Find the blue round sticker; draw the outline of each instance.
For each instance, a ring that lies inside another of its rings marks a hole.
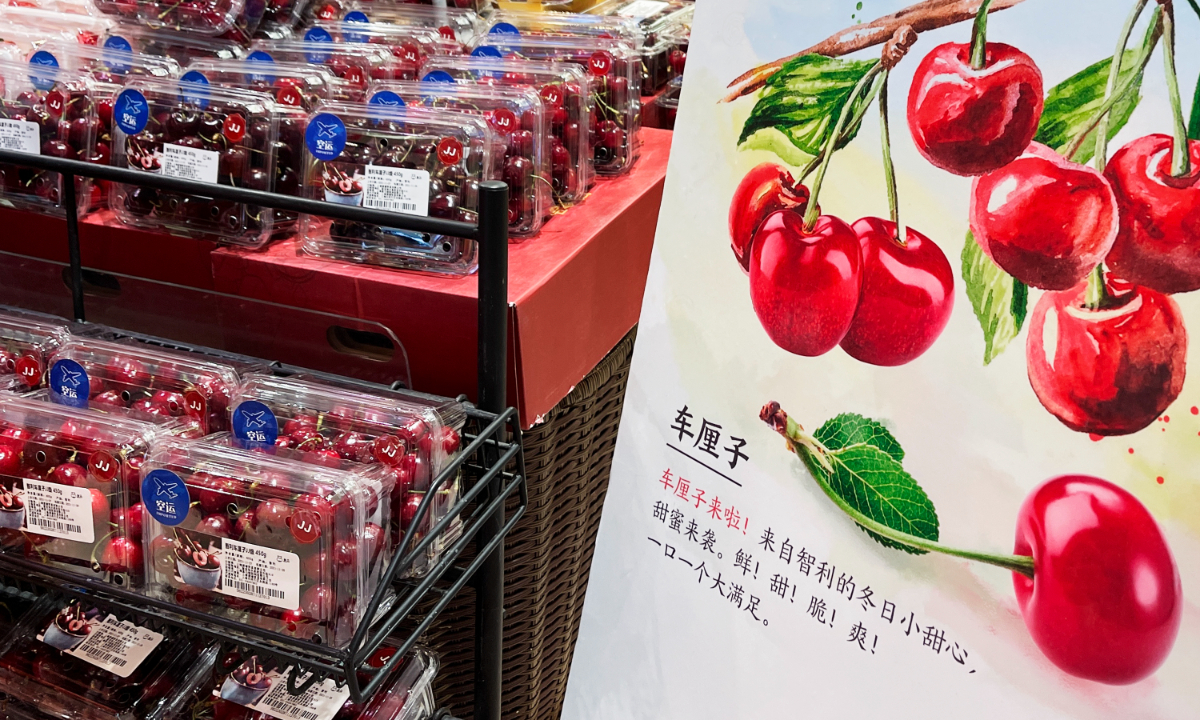
[[[321,113],[314,117],[309,124],[306,133],[306,145],[313,156],[322,161],[331,161],[339,157],[345,145],[347,136],[345,126],[341,119],[334,115],[327,113]]]
[[[502,54],[499,49],[491,46],[481,46],[474,49],[471,54],[476,57],[488,57],[501,58]]]
[[[441,70],[433,70],[425,75],[422,79],[422,82],[441,83],[455,83],[454,79],[448,72]]]
[[[106,39],[104,43],[104,47],[120,51],[128,52],[132,52],[132,47],[128,40],[121,36],[114,35]]]
[[[355,10],[356,11],[351,11],[345,14],[343,18],[343,22],[352,22],[365,23],[369,22],[369,18],[364,12]]]
[[[488,33],[490,34],[521,35],[520,31],[512,24],[504,22],[499,22],[492,26]]]
[[[149,110],[147,101],[143,94],[134,89],[125,89],[120,94],[114,104],[113,118],[118,127],[127,135],[136,135],[144,129],[148,121],[149,115]]]
[[[132,47],[126,39],[120,36],[110,36],[104,43],[105,52],[103,56],[110,70],[115,73],[123,75],[128,73],[133,67],[126,60],[130,59],[127,54],[132,54]]]
[[[311,28],[305,34],[303,39],[307,42],[315,44],[318,43],[332,43],[333,39],[329,32],[322,28]],[[329,59],[329,53],[313,51],[314,52],[306,52],[306,58],[308,62],[316,64],[323,64]]]
[[[207,88],[209,81],[203,73],[197,70],[193,70],[184,74],[180,79],[179,83],[180,95],[183,101],[197,106],[202,109],[208,108],[209,100],[209,92]]]
[[[255,63],[265,65],[274,64],[274,58],[268,53],[260,50],[256,50],[248,55],[245,60],[246,63]],[[251,82],[273,84],[274,82],[274,76],[269,74],[248,73],[247,76]]]
[[[170,527],[180,525],[187,517],[190,507],[190,495],[187,487],[181,478],[175,473],[165,469],[157,469],[148,473],[142,481],[141,496],[145,510],[160,524]]]
[[[52,89],[56,81],[57,75],[58,62],[54,55],[44,50],[38,50],[30,57],[29,64],[33,66],[40,66],[44,68],[54,68],[54,71],[44,70],[33,70],[29,79],[36,89],[43,91],[48,91]]]
[[[78,408],[87,408],[90,394],[90,381],[86,371],[78,362],[68,359],[63,359],[56,362],[51,368],[49,375],[49,385],[52,402]]]
[[[239,439],[254,444],[274,445],[279,433],[278,420],[268,406],[258,401],[247,401],[238,405],[233,412],[232,419],[233,434]]]
[[[368,23],[369,20],[365,13],[358,11],[353,11],[346,14],[343,18],[343,23],[354,23],[359,24]],[[369,37],[363,33],[352,32],[344,29],[343,36],[346,42],[365,43],[369,41]]]
[[[402,107],[406,105],[405,101],[398,95],[391,91],[384,90],[376,93],[369,99],[369,104],[390,107]]]

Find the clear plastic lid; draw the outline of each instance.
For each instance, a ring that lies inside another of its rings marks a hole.
[[[486,23],[486,34],[508,34],[526,36],[585,36],[624,40],[634,47],[640,47],[645,41],[645,34],[636,20],[617,16],[593,15],[569,13],[546,13],[504,9],[491,14]]]
[[[34,609],[41,601],[37,598],[21,592],[15,588],[6,586],[0,589],[0,643],[2,643],[6,635]]]
[[[379,82],[372,84],[370,101],[394,101],[397,97],[407,106],[451,109],[484,117],[497,135],[496,153],[492,165],[492,179],[505,181],[509,187],[509,235],[521,238],[537,233],[555,201],[553,194],[559,188],[553,181],[551,157],[557,155],[564,175],[570,162],[566,149],[556,137],[550,135],[544,104],[537,91],[527,86],[489,86],[470,83],[458,84],[445,72],[428,73],[424,82]],[[563,198],[563,204],[569,204],[569,198]]]
[[[388,49],[392,56],[390,75],[374,79],[413,80],[418,79],[421,67],[428,57],[439,54],[450,54],[450,47],[437,31],[423,28],[364,21],[318,21],[302,32],[301,39],[310,42],[340,42],[379,45]],[[457,53],[462,48],[456,42],[450,41],[453,45],[453,52]]]
[[[184,67],[192,60],[198,58],[234,59],[246,56],[246,50],[235,41],[165,30],[154,30],[134,25],[123,24],[110,28],[101,44],[106,47],[171,58]]]
[[[180,65],[170,58],[143,54],[117,48],[97,45],[85,45],[75,42],[59,40],[53,40],[38,48],[50,55],[60,67],[89,76],[94,82],[123,85],[128,78],[142,76],[160,78],[173,78],[180,74]]]
[[[386,530],[390,522],[393,475],[387,467],[356,466],[352,471],[312,464],[275,454],[231,446],[223,435],[209,441],[157,440],[147,456],[145,479],[147,514],[144,539],[147,546],[147,593],[173,599],[180,604],[329,646],[342,647],[350,641],[392,553]]]
[[[357,105],[332,103],[321,106],[310,118],[306,141],[307,159],[304,185],[306,197],[338,203],[466,222],[477,222],[479,183],[493,176],[492,162],[496,154],[496,135],[485,119],[453,111],[380,104]],[[469,274],[477,268],[477,247],[473,240],[305,215],[301,217],[301,250],[312,255],[443,274]]]
[[[157,415],[165,411],[173,417],[190,416],[199,421],[205,434],[228,429],[229,401],[238,384],[238,374],[232,366],[215,360],[140,344],[75,337],[52,355],[49,382],[53,402],[78,407],[101,405],[127,407]]]
[[[266,0],[265,12],[255,37],[275,39],[282,39],[291,37],[303,21],[305,4],[304,0]]]
[[[247,9],[248,4],[262,5],[263,0],[189,0],[185,2],[172,2],[168,0],[92,0],[100,12],[116,17],[125,22],[135,22],[154,29],[165,29],[208,36],[218,36],[234,29],[245,30],[247,22],[257,23],[261,19],[262,10]],[[257,21],[252,19],[257,13]],[[251,34],[255,28],[249,28]]]
[[[112,26],[112,22],[106,18],[64,13],[56,10],[16,6],[7,6],[0,15],[0,36],[21,46],[25,50],[30,50],[53,38],[73,40],[86,45],[96,45]]]
[[[683,76],[677,76],[670,82],[666,91],[655,100],[655,110],[658,115],[658,126],[667,129],[673,129],[676,121]]]
[[[545,105],[550,134],[567,151],[566,166],[562,164],[562,154],[551,147],[551,165],[554,197],[560,205],[568,205],[580,201],[594,182],[594,155],[590,131],[595,113],[595,97],[592,90],[593,77],[585,72],[581,66],[571,63],[488,57],[438,57],[430,58],[423,69],[425,76],[437,71],[444,72],[459,84],[476,84],[499,87],[531,87],[539,93]]]
[[[87,159],[94,145],[99,124],[92,82],[84,75],[55,65],[55,59],[45,51],[37,51],[26,61],[0,60],[0,94],[0,122],[9,138],[6,147],[24,152],[70,159]],[[13,206],[64,214],[62,179],[59,173],[15,165],[0,165],[2,184],[0,195]],[[91,191],[91,180],[76,178],[77,198],[86,199]]]
[[[194,692],[194,688],[209,676],[215,653],[199,642],[173,632],[162,633],[121,620],[96,607],[73,600],[66,604],[48,599],[25,618],[8,640],[0,658],[0,684],[11,697],[39,708],[37,717],[67,720],[135,720],[158,717],[177,695]]]
[[[468,47],[480,31],[480,16],[473,8],[440,7],[415,4],[401,0],[327,0],[312,3],[310,11],[315,20],[365,21],[436,30],[442,37]]]
[[[276,714],[325,720],[427,720],[435,711],[432,684],[440,667],[438,656],[423,646],[415,646],[400,662],[373,697],[360,705],[345,699],[340,709],[315,704],[314,699],[288,698],[286,694],[287,675],[293,670],[290,666],[282,667],[253,655],[245,656],[235,652],[223,656],[209,675],[208,679],[178,711],[164,720],[257,720],[270,716],[262,710],[271,707]],[[380,669],[399,649],[386,643],[365,662]],[[320,695],[348,698],[348,690],[336,688],[331,679],[323,682],[327,690]],[[364,672],[359,682],[364,682],[371,677]]]
[[[586,11],[590,14],[612,16],[633,20],[649,34],[655,34],[674,27],[691,24],[694,13],[695,2],[684,0],[603,0]]]
[[[51,354],[70,339],[70,328],[64,323],[58,323],[42,318],[15,312],[0,311],[0,378],[11,377],[19,379],[19,388],[34,389],[44,385],[47,362]]]
[[[167,432],[154,425],[118,415],[106,415],[15,396],[0,396],[0,515],[0,545],[4,552],[24,554],[27,558],[62,566],[87,577],[98,577],[119,586],[140,586],[143,552],[137,525],[143,520],[138,498],[142,464],[151,441]]]
[[[595,98],[594,158],[596,173],[603,175],[616,175],[626,173],[636,161],[640,150],[637,136],[641,117],[641,60],[637,52],[624,41],[589,37],[535,37],[505,34],[489,34],[478,39],[473,54],[571,62],[582,66],[594,78],[593,91]]]
[[[8,0],[0,4],[5,6],[20,7],[30,7],[60,13],[86,15],[95,15],[95,8],[90,0]]]
[[[201,72],[189,71],[176,82],[138,78],[130,81],[114,103],[114,136],[113,159],[114,165],[179,178],[265,191],[272,190],[279,117],[270,94],[211,85]],[[257,248],[269,241],[273,230],[273,210],[265,207],[116,183],[111,186],[109,204],[120,221],[135,226],[218,240]]]
[[[373,79],[392,79],[395,56],[385,47],[359,43],[290,40],[259,40],[252,45],[251,54],[262,60],[305,63],[329,68],[340,81],[335,87],[335,99],[350,102],[364,101],[369,82]]]

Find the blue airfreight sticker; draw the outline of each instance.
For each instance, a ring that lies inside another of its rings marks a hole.
[[[44,92],[52,89],[57,79],[58,62],[54,55],[44,50],[38,50],[30,57],[29,64],[33,66],[40,66],[44,68],[53,68],[54,70],[35,69],[31,71],[30,80],[36,89]]]
[[[376,93],[369,99],[369,104],[390,107],[402,107],[406,105],[403,99],[398,95],[391,91],[384,90]]]
[[[327,113],[321,113],[314,117],[309,124],[306,133],[306,145],[313,156],[322,161],[330,161],[339,157],[345,146],[347,135],[345,125],[337,116]]]
[[[245,60],[246,64],[253,63],[265,65],[274,64],[274,58],[268,53],[261,50],[256,50],[248,55]],[[248,73],[247,77],[251,82],[273,84],[275,79],[273,75],[268,74]]]
[[[180,525],[187,517],[190,507],[190,494],[183,480],[175,473],[165,469],[157,469],[148,473],[141,483],[141,496],[144,507],[155,520],[165,526],[172,527]]]
[[[499,22],[492,26],[488,34],[520,35],[520,31],[512,24],[504,22]]]
[[[90,381],[86,371],[78,362],[68,359],[63,359],[56,362],[51,368],[49,375],[49,385],[52,402],[78,408],[87,408],[90,394]]]
[[[232,426],[235,437],[246,442],[273,446],[278,436],[279,430],[277,419],[269,407],[259,401],[247,401],[238,405],[232,416]]]
[[[179,85],[181,97],[183,101],[203,109],[207,108],[209,101],[209,80],[203,73],[197,70],[193,70],[184,74],[180,79]]]
[[[491,46],[481,46],[474,49],[471,54],[476,57],[488,57],[501,58],[502,54],[499,49]]]
[[[140,92],[134,89],[125,89],[118,97],[114,105],[114,120],[120,129],[128,135],[136,135],[144,129],[148,121],[149,111],[147,100]]]
[[[441,70],[433,70],[425,75],[422,79],[422,82],[451,83],[455,83],[454,79],[448,72]]]

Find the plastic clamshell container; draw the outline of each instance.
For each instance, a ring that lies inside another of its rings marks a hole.
[[[262,17],[263,7],[254,8],[263,5],[262,0],[191,0],[187,3],[167,0],[93,0],[97,9],[104,14],[116,17],[124,22],[136,23],[155,29],[165,29],[205,36],[219,36],[234,30],[252,33]]]
[[[433,77],[445,77],[445,81],[428,80],[421,82],[378,82],[371,85],[370,100],[394,101],[397,96],[406,106],[448,109],[483,117],[495,131],[497,141],[491,179],[502,180],[509,185],[509,237],[522,238],[538,233],[558,194],[563,194],[562,204],[567,205],[578,196],[578,177],[571,177],[569,154],[558,139],[550,135],[544,104],[539,94],[531,87],[510,87],[455,83],[448,75],[434,73]],[[551,157],[558,157],[560,174],[552,174]]]
[[[262,60],[299,63],[327,67],[339,81],[334,88],[334,99],[349,102],[364,101],[369,83],[373,79],[392,79],[395,57],[387,47],[361,43],[325,42],[287,39],[282,40],[258,40],[251,47],[251,55]]]
[[[227,430],[229,401],[239,382],[238,374],[231,365],[201,356],[138,344],[91,338],[75,337],[59,349],[51,359],[49,382],[52,400],[57,403],[84,408],[93,404],[126,407],[155,415],[188,416],[198,420],[205,434]]]
[[[43,387],[48,360],[54,351],[70,340],[70,328],[64,323],[58,323],[30,315],[0,311],[0,379],[12,378],[17,381],[12,388],[27,390]]]
[[[656,33],[672,27],[691,24],[694,13],[695,2],[688,0],[627,0],[602,0],[585,11],[589,14],[618,17],[636,21],[647,33]]]
[[[279,119],[271,95],[209,84],[200,73],[192,72],[175,81],[132,79],[114,103],[113,165],[179,178],[265,191],[273,189],[275,148]],[[249,247],[260,247],[270,239],[273,229],[273,210],[265,207],[115,183],[111,185],[109,203],[119,221],[133,226],[223,241]]]
[[[496,135],[485,119],[454,111],[378,104],[359,105],[331,103],[322,106],[311,116],[307,135],[304,190],[307,197],[324,201],[465,222],[477,222],[478,184],[493,176],[492,161],[496,154]],[[435,273],[459,275],[473,273],[477,267],[477,246],[473,240],[379,226],[367,223],[336,221],[302,214],[300,226],[301,251],[314,256]]]
[[[94,145],[99,124],[93,84],[86,76],[51,64],[54,58],[36,51],[28,61],[0,60],[0,125],[8,138],[7,147],[23,152],[72,159],[85,159]],[[15,207],[64,215],[62,178],[59,173],[16,165],[0,165],[0,198]],[[76,178],[76,191],[80,206],[84,208],[92,186],[91,179]]]
[[[5,5],[17,7],[30,7],[57,13],[86,15],[90,16],[95,14],[94,6],[90,0],[8,0]]]
[[[436,31],[445,39],[458,42],[463,46],[469,46],[480,31],[480,15],[472,8],[441,7],[414,4],[397,0],[330,0],[314,3],[312,12],[316,20],[360,21],[364,16],[368,22],[423,28]]]
[[[593,149],[595,170],[599,175],[619,175],[629,171],[641,153],[638,133],[641,123],[641,82],[640,57],[630,45],[620,40],[586,37],[536,37],[506,34],[489,34],[478,39],[473,54],[575,63],[581,66],[592,76],[596,125],[593,133],[595,137]]]
[[[444,72],[459,84],[474,84],[497,87],[531,87],[539,93],[545,106],[551,136],[567,149],[569,173],[556,169],[552,155],[555,201],[564,206],[580,201],[594,182],[594,157],[591,134],[587,129],[592,127],[595,108],[592,77],[581,66],[570,63],[487,57],[453,57],[440,56],[429,59],[424,68],[425,77],[436,71]],[[573,192],[570,180],[573,173],[575,180]]]
[[[252,56],[244,60],[196,60],[188,65],[187,72],[199,72],[213,85],[232,88],[244,88],[269,94],[274,98],[278,119],[277,139],[274,143],[274,192],[291,196],[300,196],[304,151],[304,139],[309,113],[318,105],[333,98],[337,91],[338,81],[327,67],[291,62],[277,62]],[[273,210],[274,232],[277,236],[294,230],[298,214],[291,211]]]
[[[271,431],[266,439],[278,447],[295,448],[305,453],[303,460],[322,461],[336,458],[350,462],[386,466],[397,476],[393,492],[392,537],[397,543],[411,523],[420,502],[431,489],[437,476],[459,451],[465,414],[461,403],[389,391],[369,391],[305,376],[277,377],[267,375],[247,375],[233,401],[234,432],[249,440],[246,434],[237,432],[240,412],[264,413]],[[462,493],[458,477],[438,489],[420,529],[413,534],[414,544],[449,513]],[[445,546],[457,538],[458,527],[454,526],[434,542],[408,575],[423,576],[439,557]]]
[[[197,58],[233,59],[244,57],[246,52],[243,46],[230,40],[165,30],[154,30],[134,25],[123,24],[110,29],[101,42],[101,46],[172,58],[182,66]]]
[[[377,72],[374,79],[418,80],[421,68],[428,57],[439,54],[461,53],[461,46],[454,41],[448,41],[434,30],[408,26],[393,25],[387,23],[319,20],[302,32],[301,39],[310,42],[335,42],[377,45],[388,49],[392,55],[388,75],[383,77]]]
[[[21,622],[42,600],[20,592],[11,587],[5,587],[0,592],[0,649],[9,632]],[[4,696],[0,694],[0,701]]]
[[[28,51],[53,38],[73,40],[82,44],[95,45],[113,24],[109,19],[79,14],[69,14],[54,10],[10,5],[4,8],[0,18],[0,37],[15,43]]]
[[[20,554],[120,586],[136,587],[141,584],[141,544],[130,536],[130,509],[137,503],[141,465],[151,440],[167,431],[152,424],[113,414],[106,415],[21,397],[0,395],[0,524],[0,545],[4,552]]]
[[[165,635],[122,622],[95,607],[73,601],[65,605],[47,598],[10,633],[0,656],[0,686],[13,698],[39,710],[35,717],[68,720],[138,720],[159,718],[177,697],[191,692],[210,675],[216,649],[173,633]],[[135,633],[140,648],[127,655],[113,652],[103,640],[118,641]],[[141,658],[141,646],[155,645]],[[100,640],[88,642],[94,633]]]
[[[304,0],[266,0],[264,15],[255,36],[259,38],[280,39],[292,37],[295,31],[303,23],[305,4]]]
[[[658,116],[658,126],[667,129],[673,130],[676,122],[683,77],[679,75],[670,82],[666,91],[655,100],[655,111]]]
[[[162,438],[151,447],[145,467],[145,483],[155,482],[157,497],[146,497],[148,510],[145,525],[147,592],[196,609],[333,647],[345,646],[351,639],[392,553],[385,529],[390,522],[393,475],[386,467],[355,466],[353,471],[301,462],[284,454],[230,446],[223,435],[210,440],[192,441]]]

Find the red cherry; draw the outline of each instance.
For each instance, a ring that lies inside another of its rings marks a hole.
[[[755,312],[771,339],[783,349],[802,356],[820,356],[835,347],[847,333],[860,299],[862,264],[858,238],[850,227],[836,217],[821,215],[811,231],[805,229],[802,215],[792,210],[782,210],[769,215],[754,237],[750,265],[750,291]]]
[[[1178,179],[1170,175],[1174,140],[1168,135],[1151,135],[1133,141],[1122,148],[1111,158],[1104,175],[1112,184],[1120,211],[1120,231],[1106,261],[1116,276],[1163,293],[1182,293],[1200,289],[1200,141],[1190,140],[1191,173]]]
[[[461,438],[458,432],[454,428],[446,426],[441,429],[442,449],[446,456],[451,456],[459,450],[461,443]]]
[[[139,361],[135,359],[121,356],[117,356],[112,359],[105,369],[108,379],[118,383],[140,387],[148,387],[151,379],[144,365]]]
[[[303,557],[301,566],[303,575],[302,576],[303,580],[307,582],[311,582],[324,580],[329,581],[329,568],[331,564],[331,554],[325,551],[313,552]]]
[[[1068,160],[1044,145],[1033,143],[1020,157],[1001,169],[976,178],[973,186],[970,213],[971,227],[981,248],[1006,272],[1026,284],[1049,290],[1068,290],[1085,278],[1110,250],[1119,230],[1116,198],[1109,183],[1095,170]]]
[[[299,496],[294,503],[297,510],[303,509],[313,512],[322,520],[322,524],[332,519],[334,515],[333,506],[328,500],[321,496],[316,494],[307,493]]]
[[[1014,47],[998,43],[987,43],[984,69],[972,68],[970,44],[947,43],[933,49],[917,67],[908,98],[908,119],[910,131],[918,149],[933,165],[959,175],[978,175],[1001,168],[1020,155],[1034,138],[1043,109],[1043,84],[1041,72],[1031,58]]]
[[[196,531],[217,537],[226,538],[232,537],[234,529],[232,524],[226,514],[220,514],[205,516],[196,527]]]
[[[48,477],[49,481],[68,486],[82,487],[87,484],[87,472],[81,467],[73,463],[65,463],[52,469]]]
[[[293,511],[286,501],[278,499],[269,499],[259,504],[255,510],[256,524],[256,530],[278,533],[289,533],[288,522]]]
[[[153,404],[161,407],[167,411],[173,416],[180,416],[186,414],[186,408],[183,394],[164,390],[160,390],[155,392],[151,399]]]
[[[110,521],[118,528],[124,528],[122,532],[127,536],[134,539],[140,539],[142,535],[144,511],[143,503],[139,502],[127,508],[121,507],[114,507],[110,514]]]
[[[883,366],[903,365],[922,355],[938,338],[948,322],[953,306],[953,271],[943,252],[936,244],[912,228],[907,228],[905,245],[899,244],[896,225],[889,221],[869,217],[858,220],[852,227],[859,238],[863,261],[862,296],[849,331],[840,346],[851,356],[863,362]]]
[[[401,508],[401,527],[406,530],[408,529],[415,519],[420,506],[425,496],[424,492],[412,492],[407,495]],[[432,513],[427,511],[426,522]]]
[[[331,617],[336,601],[335,595],[329,586],[322,584],[317,584],[307,589],[301,597],[301,609],[306,617],[320,621],[327,621]]]
[[[226,513],[229,507],[238,504],[238,497],[242,488],[242,483],[235,479],[227,477],[205,477],[198,481],[194,480],[199,490],[197,494],[201,509],[207,514]]]
[[[729,229],[734,254],[745,271],[749,272],[752,240],[765,219],[774,212],[785,209],[794,208],[801,214],[805,211],[810,194],[808,188],[803,185],[797,186],[791,173],[783,167],[773,163],[764,163],[754,168],[742,179],[734,193],[729,212]]]
[[[298,415],[285,422],[282,430],[282,434],[292,436],[302,427],[307,427],[315,430],[318,422],[316,416],[310,415]]]
[[[133,573],[140,572],[143,566],[143,550],[141,544],[127,537],[118,536],[111,539],[104,548],[100,556],[100,564],[102,569],[108,572],[127,573]]]
[[[344,540],[336,543],[333,549],[333,559],[336,566],[343,569],[356,567],[357,558],[357,546],[353,540]]]
[[[100,490],[92,488],[90,491],[92,498],[91,504],[94,517],[106,519],[110,517],[110,504],[107,496]]]
[[[0,443],[0,475],[14,475],[19,471],[21,464],[21,455],[20,450],[8,443]]]
[[[1014,553],[1034,557],[1035,578],[1014,573],[1014,588],[1029,632],[1047,657],[1068,674],[1107,684],[1120,685],[1136,682],[1155,672],[1169,654],[1179,630],[1183,606],[1181,582],[1168,545],[1153,517],[1132,494],[1100,478],[1078,475],[1053,478],[1031,492],[1019,511]]]
[[[1074,431],[1102,435],[1121,435],[1136,432],[1151,424],[1179,395],[1185,379],[1187,336],[1179,306],[1169,297],[1149,289],[1109,279],[1111,298],[1107,307],[1093,311],[1084,307],[1086,283],[1068,292],[1045,293],[1038,302],[1031,317],[1026,353],[1028,377],[1043,406]]]
[[[120,392],[115,390],[107,390],[96,395],[89,400],[88,404],[122,408],[126,407],[126,403]]]

